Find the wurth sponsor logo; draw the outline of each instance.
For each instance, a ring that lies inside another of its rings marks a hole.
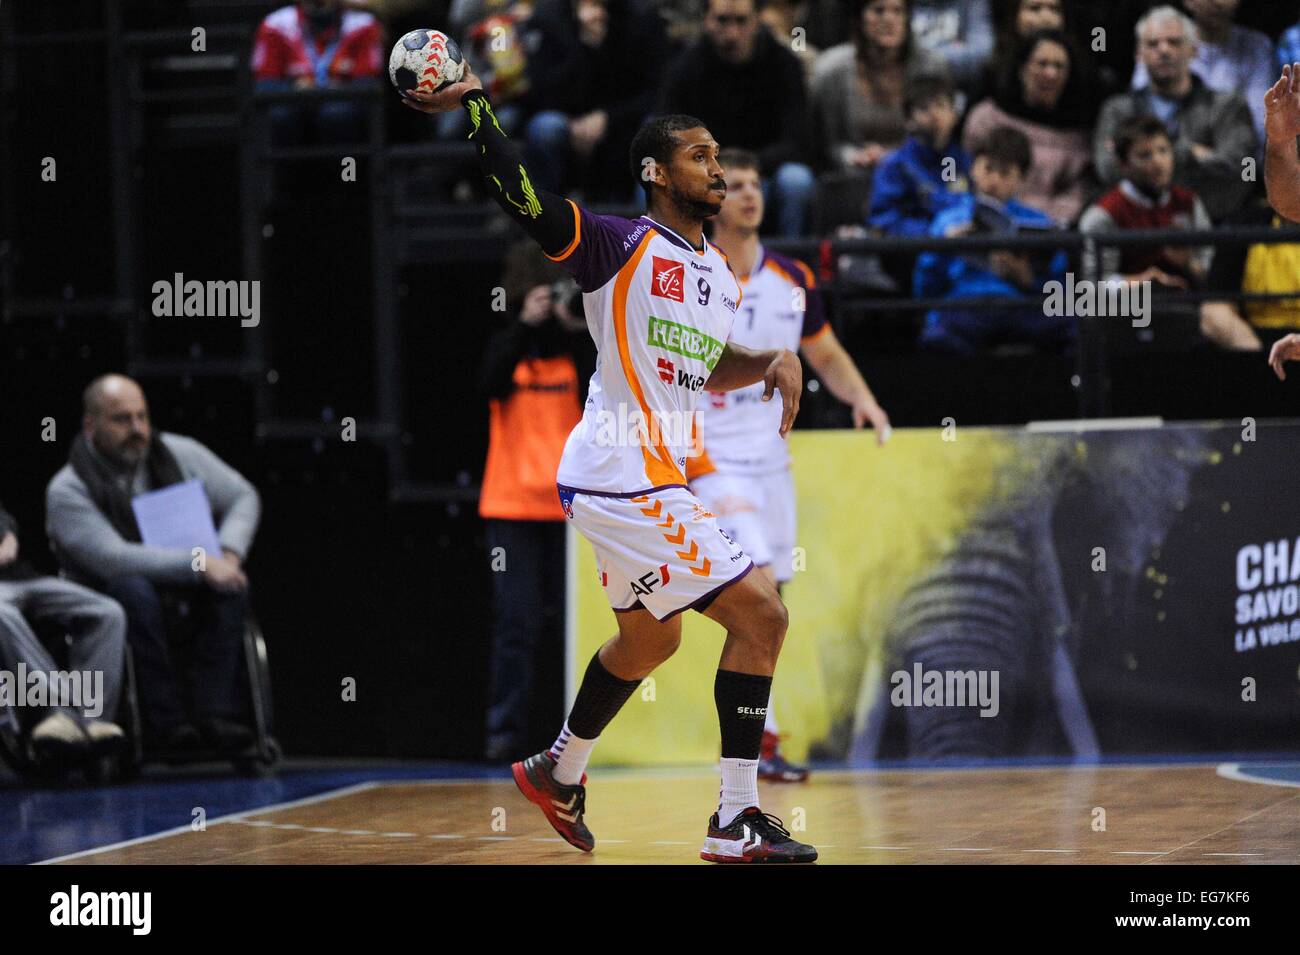
[[[673,375],[675,367],[671,360],[664,358],[659,358],[657,362],[659,377],[666,383],[672,384],[673,380]]]
[[[677,384],[692,392],[701,390],[706,380],[704,376],[690,374],[684,370],[679,370],[677,374]]]
[[[653,255],[653,269],[651,291],[653,296],[663,297],[679,302],[684,302],[684,263]]]

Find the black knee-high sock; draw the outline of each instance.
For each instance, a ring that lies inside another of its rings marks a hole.
[[[567,724],[572,734],[585,739],[596,739],[640,684],[640,680],[624,681],[611,674],[602,664],[597,652],[590,661],[572,709],[569,714]]]
[[[754,675],[719,669],[715,679],[715,697],[721,732],[721,757],[728,758],[755,760],[759,757],[766,714],[771,690],[772,677]]]

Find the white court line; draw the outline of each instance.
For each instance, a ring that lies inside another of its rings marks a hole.
[[[1045,853],[1078,853],[1082,851],[1077,849],[1023,849],[1022,852]]]
[[[1300,788],[1300,782],[1270,779],[1249,775],[1241,769],[1242,763],[1221,763],[1216,769],[1216,774],[1221,777],[1243,782],[1296,788]]]
[[[368,781],[302,798],[256,809],[227,814],[209,821],[208,826],[241,820],[249,816],[312,804],[377,787],[384,784],[380,781]],[[37,861],[34,865],[47,865],[90,856],[155,841],[169,836],[192,832],[191,824],[184,824],[171,829],[102,846]]]

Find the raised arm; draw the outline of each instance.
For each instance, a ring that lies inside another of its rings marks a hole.
[[[1265,178],[1268,196],[1275,210],[1287,219],[1300,223],[1300,157],[1297,153],[1297,138],[1300,134],[1300,62],[1283,67],[1282,76],[1267,93],[1265,99],[1265,125],[1267,139],[1265,161]]]
[[[731,391],[762,381],[766,384],[762,400],[769,401],[775,390],[779,390],[783,404],[783,413],[780,431],[782,436],[788,433],[797,415],[802,387],[802,367],[797,355],[787,349],[753,350],[728,341],[706,384],[706,389],[717,392]]]
[[[547,255],[558,256],[570,246],[577,234],[577,219],[574,206],[565,198],[535,187],[525,166],[519,149],[505,134],[499,125],[481,83],[466,61],[464,78],[436,94],[414,91],[406,93],[402,101],[411,108],[430,114],[446,112],[463,107],[469,112],[472,130],[468,138],[478,147],[478,160],[480,171],[498,205],[532,237]]]

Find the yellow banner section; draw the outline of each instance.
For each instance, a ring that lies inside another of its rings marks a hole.
[[[791,621],[774,680],[773,707],[788,757],[802,761],[816,744],[832,746],[864,718],[877,691],[880,639],[905,588],[940,555],[951,549],[973,515],[996,492],[999,475],[1006,476],[1011,447],[998,432],[951,428],[897,430],[882,449],[871,431],[813,431],[793,434],[790,440],[797,497],[798,529],[794,579],[783,589]],[[686,613],[680,650],[645,682],[602,735],[591,763],[626,766],[707,764],[717,761],[719,740],[712,686],[725,634],[718,625],[697,613]],[[577,535],[574,657],[568,661],[575,689],[592,654],[616,631],[616,620],[599,582],[592,547]]]

